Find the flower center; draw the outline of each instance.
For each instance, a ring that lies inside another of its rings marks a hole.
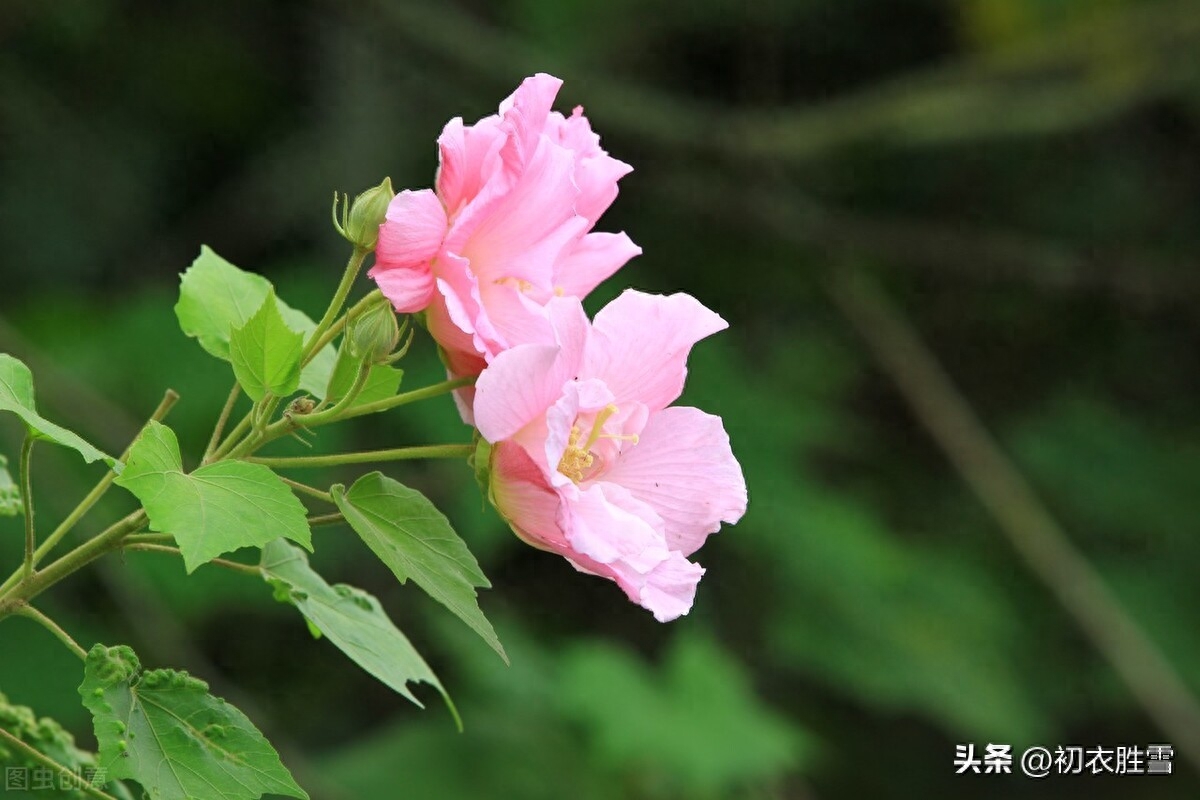
[[[510,286],[523,294],[527,294],[534,288],[532,283],[526,280],[509,276],[496,279],[494,283],[498,285]]]
[[[603,433],[603,426],[618,410],[617,406],[610,404],[597,413],[587,439],[581,442],[583,435],[582,430],[577,424],[571,428],[567,446],[558,466],[558,471],[577,484],[581,482],[596,463],[596,455],[591,449],[602,439],[637,442],[639,437],[635,434],[625,435]]]

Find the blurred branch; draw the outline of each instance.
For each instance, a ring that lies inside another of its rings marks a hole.
[[[833,299],[864,340],[885,372],[891,377],[910,408],[990,513],[1032,572],[1041,579],[1122,678],[1154,722],[1187,759],[1200,771],[1200,706],[1165,657],[1072,543],[1010,460],[1003,453],[917,332],[870,279],[854,270],[839,270],[828,286]]]
[[[654,186],[672,201],[712,217],[718,223],[731,219],[752,229],[766,230],[782,241],[801,246],[816,246],[837,254],[866,254],[891,267],[936,271],[940,275],[988,282],[1019,281],[1045,291],[1078,290],[1105,293],[1146,306],[1188,303],[1200,296],[1200,273],[1190,265],[1165,258],[1156,253],[1129,248],[1083,247],[1044,237],[1036,237],[1014,231],[919,219],[869,215],[825,206],[785,187],[738,187],[712,174],[701,175],[693,171]],[[725,200],[719,209],[710,205],[713,195]]]
[[[1119,114],[1133,104],[1187,87],[1187,76],[1194,71],[1200,35],[1200,19],[1191,0],[1127,6],[1093,18],[1068,31],[1043,35],[995,55],[966,57],[879,84],[827,102],[791,109],[751,112],[684,102],[665,92],[610,79],[546,53],[515,36],[494,29],[452,3],[390,2],[386,0],[361,0],[415,47],[426,48],[490,81],[510,81],[511,75],[551,69],[573,76],[596,108],[602,108],[605,125],[624,129],[662,145],[744,159],[808,160],[857,141],[882,140],[903,146],[945,144],[982,139],[1055,133],[1092,125]]]

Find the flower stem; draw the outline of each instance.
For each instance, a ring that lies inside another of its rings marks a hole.
[[[283,482],[295,490],[301,493],[326,502],[332,505],[336,504],[333,497],[330,493],[287,478],[282,476],[277,476]]]
[[[30,759],[52,770],[62,776],[68,776],[72,782],[72,786],[76,787],[85,794],[99,800],[117,800],[113,795],[109,794],[81,779],[79,775],[68,768],[50,758],[6,730],[0,727],[0,740],[23,754]]]
[[[450,445],[421,446],[320,456],[300,457],[277,457],[273,458],[249,457],[242,460],[274,468],[286,469],[315,468],[391,461],[438,458],[468,458],[475,450],[475,446],[467,444],[452,444]]]
[[[25,578],[32,576],[34,569],[35,552],[37,547],[32,488],[31,463],[33,447],[36,440],[30,432],[25,438],[20,455],[20,473],[22,485],[21,489],[25,527],[25,553],[22,573]]]
[[[147,522],[145,511],[139,510],[125,517],[95,537],[90,539],[66,554],[46,568],[19,582],[0,597],[0,620],[10,615],[58,581],[111,551],[119,548],[124,537],[137,531]]]
[[[131,542],[127,539],[121,549],[129,551],[151,552],[167,554],[182,557],[182,551],[176,547],[153,543]],[[256,567],[220,558],[214,558],[204,563],[246,574],[261,577],[261,571]]]
[[[305,366],[310,362],[339,334],[343,331],[349,322],[384,299],[380,290],[376,289],[366,295],[352,307],[328,329],[314,345],[312,353],[306,356],[301,364]]]
[[[220,444],[223,432],[241,391],[240,384],[235,382],[215,427],[202,459],[203,463],[207,463]]]
[[[86,660],[87,652],[71,636],[49,617],[29,605],[24,605],[15,612],[19,615],[26,617],[37,622],[53,634],[69,649],[82,660]]]
[[[305,344],[303,364],[311,361],[319,350],[318,345],[327,331],[331,328],[341,311],[363,264],[367,256],[372,251],[359,247],[355,247],[349,259],[341,281],[329,306],[324,316]]]
[[[476,377],[469,377],[445,381],[430,386],[396,395],[390,398],[356,406],[348,410],[342,418],[350,418],[377,413],[411,403],[449,393],[457,389],[471,386],[475,383]]]
[[[35,551],[33,560],[34,568],[50,552],[99,501],[112,485],[117,476],[115,471],[109,470],[105,475],[81,502],[46,539]],[[159,405],[149,419],[155,421],[163,421],[181,397],[173,390],[167,389]],[[0,586],[0,597],[20,579],[20,574],[15,574]],[[121,459],[126,460],[133,444],[122,453]]]
[[[123,540],[126,545],[137,544],[165,544],[169,545],[174,543],[175,538],[172,534],[166,533],[149,533],[145,534],[133,534],[128,536]]]
[[[225,457],[228,453],[237,443],[239,438],[245,434],[252,424],[254,409],[252,409],[231,431],[215,452],[210,455],[206,462],[207,464]]]
[[[350,389],[331,408],[308,415],[303,418],[304,427],[315,427],[341,419],[362,392],[370,376],[371,367],[368,363],[363,363]]]

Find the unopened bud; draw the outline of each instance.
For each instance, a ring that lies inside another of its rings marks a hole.
[[[374,250],[378,239],[379,229],[385,220],[387,209],[392,199],[395,195],[389,178],[385,178],[382,183],[359,194],[351,204],[343,226],[343,236],[353,244],[366,250]]]
[[[347,339],[351,356],[368,364],[382,363],[393,351],[399,342],[400,332],[395,313],[389,303],[382,303],[372,308],[355,319],[351,324]]]

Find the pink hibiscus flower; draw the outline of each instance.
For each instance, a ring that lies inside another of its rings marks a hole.
[[[686,407],[668,407],[683,391],[689,350],[697,341],[727,327],[723,319],[686,294],[655,296],[629,290],[598,313],[591,326],[577,298],[551,299],[546,306],[554,343],[520,345],[498,354],[477,381],[474,414],[480,433],[492,444],[491,491],[495,505],[522,540],[566,557],[579,570],[612,579],[634,600],[664,622],[689,612],[703,569],[688,559],[723,522],[734,523],[746,512],[746,483],[720,418]]]
[[[444,351],[449,371],[453,377],[475,376],[501,351],[522,342],[553,341],[543,307],[550,298],[561,295],[582,297],[641,251],[626,235],[589,232],[617,195],[617,181],[633,168],[605,153],[579,106],[569,118],[550,110],[562,82],[548,74],[530,76],[500,107],[500,112],[467,127],[457,118],[448,123],[439,139],[440,163],[435,190],[405,191],[394,197],[380,231],[372,277],[400,313],[427,310],[427,326]]]

